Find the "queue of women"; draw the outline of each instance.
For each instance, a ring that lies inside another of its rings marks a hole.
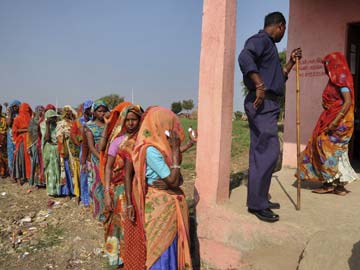
[[[53,105],[37,106],[33,112],[28,104],[15,100],[9,106],[7,116],[2,118],[1,127],[7,126],[7,158],[2,159],[1,168],[2,176],[10,175],[14,182],[22,185],[26,182],[37,187],[45,187],[49,196],[75,196],[80,204],[91,209],[93,217],[104,224],[105,240],[104,250],[111,265],[127,269],[191,269],[188,214],[186,199],[180,187],[183,181],[180,170],[181,164],[181,153],[192,147],[196,140],[191,131],[187,144],[182,144],[185,138],[184,132],[178,117],[168,109],[156,106],[148,108],[145,112],[140,106],[125,102],[120,103],[110,112],[106,104],[100,100],[93,102],[89,100],[84,102],[79,110],[75,111],[71,106],[64,106],[59,115]]]
[[[191,269],[188,211],[185,197],[180,187],[183,182],[181,171],[182,153],[195,144],[196,138],[189,132],[188,144],[182,145],[185,135],[178,117],[168,109],[156,106],[148,108],[145,112],[139,105],[123,102],[110,111],[103,101],[85,101],[79,110],[75,111],[71,106],[65,106],[59,115],[53,105],[37,106],[33,112],[28,104],[15,100],[10,104],[6,117],[1,114],[0,123],[0,172],[3,177],[10,175],[15,182],[22,184],[27,181],[32,185],[39,187],[45,187],[49,196],[76,196],[81,204],[85,207],[91,206],[93,216],[104,224],[104,250],[108,256],[109,264],[127,269]],[[301,179],[322,182],[323,186],[313,192],[320,193],[334,193],[338,195],[347,195],[345,184],[357,178],[348,160],[347,152],[354,125],[354,89],[351,75],[344,56],[340,53],[333,53],[326,56],[323,62],[329,81],[323,93],[323,110],[307,146],[303,153],[303,159],[299,170]]]

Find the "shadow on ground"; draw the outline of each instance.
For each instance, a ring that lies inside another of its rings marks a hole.
[[[348,262],[350,269],[351,270],[356,270],[360,269],[360,241],[356,243],[355,243],[352,250],[352,254],[348,261]]]

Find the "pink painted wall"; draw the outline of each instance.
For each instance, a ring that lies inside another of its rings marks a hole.
[[[355,0],[290,0],[290,7],[288,27],[288,42],[287,49],[288,55],[294,48],[301,47],[303,51],[303,58],[300,64],[300,92],[301,122],[300,126],[301,134],[300,142],[303,149],[311,135],[312,131],[321,112],[321,94],[327,82],[327,77],[324,73],[324,69],[320,61],[328,53],[334,51],[340,51],[346,54],[348,24],[354,22],[360,22],[360,0]],[[287,83],[286,101],[285,114],[286,114],[284,136],[284,148],[283,165],[286,166],[296,167],[296,97],[295,66]]]
[[[204,0],[203,10],[201,52],[200,59],[199,90],[198,125],[198,131],[199,137],[197,145],[196,166],[196,170],[197,178],[195,186],[200,198],[200,204],[214,204],[228,200],[229,194],[230,160],[231,144],[233,101],[234,79],[235,55],[236,33],[236,0]]]

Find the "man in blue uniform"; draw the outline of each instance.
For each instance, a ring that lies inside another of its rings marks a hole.
[[[287,64],[282,68],[275,43],[280,42],[284,35],[286,28],[286,21],[283,15],[279,12],[274,12],[269,14],[265,18],[264,29],[247,40],[243,49],[238,58],[239,64],[244,77],[244,84],[250,90],[244,101],[245,111],[248,118],[250,130],[249,176],[247,205],[250,213],[254,214],[263,221],[274,222],[279,220],[279,216],[270,209],[279,209],[281,204],[269,202],[268,195],[273,170],[276,164],[280,151],[277,122],[280,110],[279,99],[284,95],[285,87],[285,81],[297,58],[301,59],[301,49],[298,48],[292,51],[290,59]]]

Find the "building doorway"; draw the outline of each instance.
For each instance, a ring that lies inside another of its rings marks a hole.
[[[353,23],[348,26],[347,51],[347,58],[350,69],[353,76],[354,83],[355,103],[355,116],[354,131],[350,145],[349,154],[350,160],[355,161],[359,164],[360,158],[360,23]]]

